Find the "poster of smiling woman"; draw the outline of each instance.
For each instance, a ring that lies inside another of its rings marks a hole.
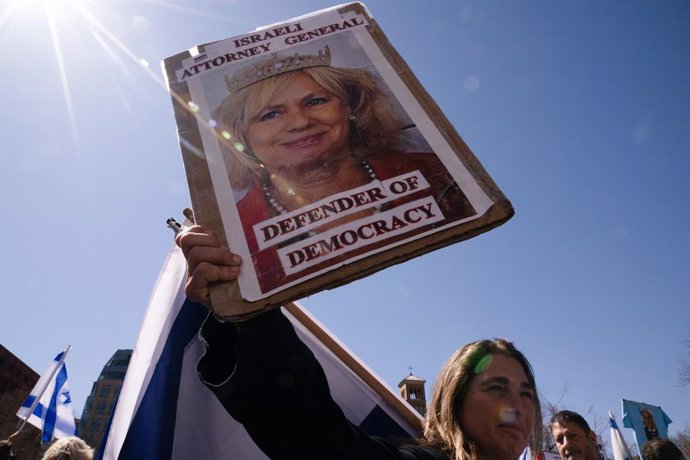
[[[356,3],[325,10],[228,39],[199,46],[164,60],[164,65],[178,127],[178,135],[197,221],[219,236],[246,261],[237,282],[212,291],[215,312],[230,318],[247,316],[324,289],[335,287],[421,254],[476,235],[508,221],[514,211],[509,203],[382,33],[377,24],[362,4]]]

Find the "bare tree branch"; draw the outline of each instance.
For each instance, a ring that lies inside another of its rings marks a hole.
[[[563,408],[561,404],[563,400],[570,390],[570,385],[566,383],[562,387],[558,397],[555,401],[553,401],[546,397],[543,392],[540,391],[540,399],[542,410],[542,416],[544,424],[542,428],[542,441],[541,450],[545,452],[556,452],[556,447],[551,432],[550,424],[549,423],[552,417]]]
[[[671,439],[679,448],[682,451],[686,458],[690,458],[690,425],[686,424],[683,430],[679,432],[676,436],[672,436]]]

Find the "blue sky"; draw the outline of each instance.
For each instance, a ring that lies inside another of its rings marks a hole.
[[[517,215],[502,227],[468,241],[439,250],[344,287],[307,298],[303,303],[389,384],[396,386],[412,365],[414,373],[427,379],[427,392],[443,362],[457,346],[478,338],[500,336],[512,339],[533,363],[542,394],[562,404],[602,424],[608,410],[621,417],[621,398],[660,405],[673,420],[671,434],[690,424],[690,387],[678,387],[679,359],[689,359],[690,318],[687,294],[690,281],[690,180],[690,87],[690,3],[684,1],[570,2],[534,1],[529,2],[372,0],[366,3],[388,37],[513,204]],[[73,398],[79,413],[101,368],[117,348],[133,348],[152,287],[173,237],[164,220],[190,205],[169,97],[161,82],[160,60],[195,45],[243,33],[258,27],[333,5],[322,1],[128,0],[0,0],[1,97],[0,210],[0,342],[40,373],[59,350],[73,344],[67,361]]]

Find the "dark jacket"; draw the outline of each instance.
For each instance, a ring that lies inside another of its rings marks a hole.
[[[289,321],[278,308],[236,326],[232,323],[220,323],[210,316],[203,325],[201,335],[206,347],[206,352],[198,364],[197,369],[202,380],[215,394],[231,416],[243,425],[253,440],[270,459],[358,460],[362,459],[401,460],[447,460],[448,456],[431,446],[419,446],[413,442],[401,444],[370,436],[348,421],[339,406],[333,401],[324,372],[312,353],[298,337]]]

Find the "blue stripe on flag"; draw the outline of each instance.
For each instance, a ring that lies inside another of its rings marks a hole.
[[[25,408],[30,409],[36,397],[35,395],[29,395],[22,404],[21,408],[22,407]]]
[[[36,395],[29,395],[23,403],[21,407],[23,408],[30,409],[36,399]],[[44,407],[40,402],[35,406],[33,413],[38,418],[42,419]]]
[[[46,415],[43,430],[42,442],[47,443],[51,441],[56,422],[57,414],[58,398],[67,379],[66,366],[63,364],[58,372],[53,392],[50,399],[49,408]]]
[[[43,414],[45,409],[45,407],[39,402],[36,406],[32,414],[41,419],[43,418]]]
[[[138,459],[171,459],[181,371],[185,347],[197,334],[203,321],[209,312],[201,305],[186,300],[172,326],[148,386],[130,426],[119,455],[119,460]]]

